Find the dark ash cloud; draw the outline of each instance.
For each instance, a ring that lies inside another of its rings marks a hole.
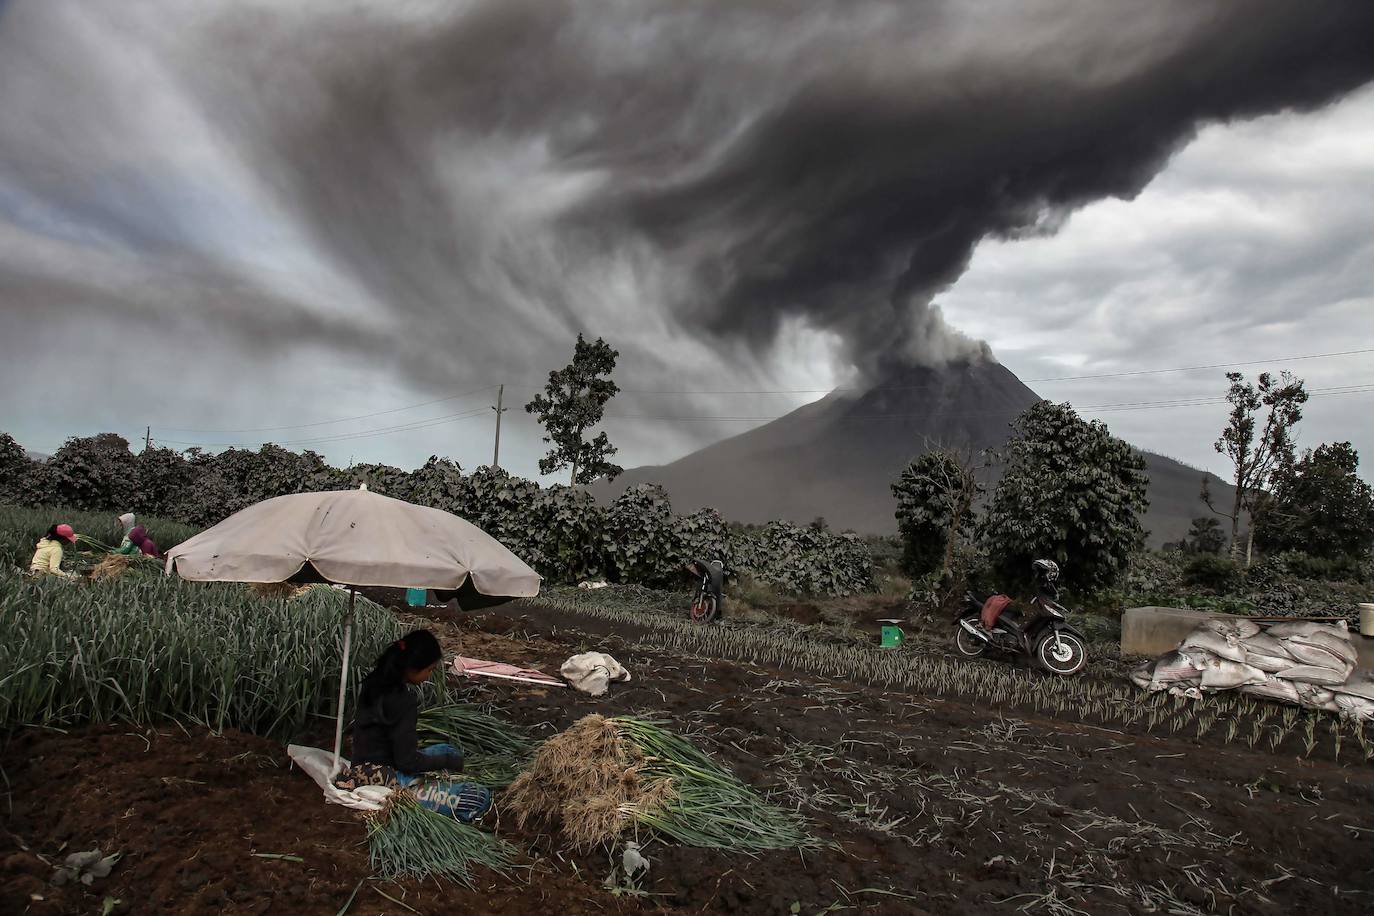
[[[800,6],[752,0],[493,0],[464,3],[150,3],[132,7],[36,0],[0,7],[0,281],[0,310],[17,354],[38,338],[25,318],[57,324],[94,310],[177,335],[214,339],[254,360],[273,358],[304,341],[433,392],[511,376],[532,381],[561,361],[578,330],[608,336],[621,350],[624,388],[705,387],[772,380],[791,333],[833,341],[842,362],[869,376],[896,362],[937,362],[984,348],[948,327],[932,302],[961,276],[980,240],[1052,233],[1071,211],[1105,197],[1134,197],[1202,124],[1322,106],[1374,77],[1374,7],[1371,3],[1184,0],[1145,4],[1074,0],[993,3],[819,0]]]

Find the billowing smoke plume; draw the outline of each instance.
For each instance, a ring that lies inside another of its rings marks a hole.
[[[0,19],[0,243],[0,316],[7,325],[54,287],[68,307],[204,325],[259,347],[306,339],[396,367],[434,388],[496,366],[553,366],[579,329],[613,338],[641,379],[660,367],[665,342],[679,342],[682,356],[765,357],[789,321],[836,336],[851,364],[870,374],[890,363],[936,363],[983,348],[946,327],[935,304],[982,239],[1052,231],[1067,212],[1097,198],[1135,195],[1201,123],[1320,105],[1374,77],[1374,4],[1278,0],[1111,2],[1100,0],[986,3],[897,0],[696,0],[491,0],[460,3],[250,3],[113,5],[35,0],[8,5]]]

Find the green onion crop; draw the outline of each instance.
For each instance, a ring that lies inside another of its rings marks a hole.
[[[124,721],[142,725],[169,720],[202,725],[216,731],[234,728],[274,737],[290,737],[315,713],[332,716],[337,693],[346,594],[321,588],[291,602],[262,600],[240,585],[191,583],[173,578],[130,576],[80,584],[53,578],[30,579],[0,569],[0,730],[28,724],[57,726],[90,722]],[[398,623],[382,608],[361,600],[357,606],[350,683],[354,688],[386,644],[401,635]]]
[[[475,827],[423,807],[407,792],[394,793],[384,810],[368,817],[369,860],[374,873],[386,880],[410,878],[446,877],[472,888],[472,866],[485,866],[505,875],[513,865],[516,851],[511,845]]]

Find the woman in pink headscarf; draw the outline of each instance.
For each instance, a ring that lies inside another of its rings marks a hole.
[[[72,574],[61,569],[61,564],[63,557],[63,543],[76,544],[76,534],[69,524],[57,524],[50,527],[45,535],[37,542],[36,549],[30,564],[30,573],[34,575],[53,575],[65,578],[75,578]]]

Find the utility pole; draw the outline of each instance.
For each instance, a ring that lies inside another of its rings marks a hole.
[[[151,446],[151,429],[149,425],[145,429],[145,451],[150,450]]]
[[[501,415],[506,409],[502,407],[504,385],[499,385],[498,392],[497,404],[492,408],[496,414],[495,440],[492,467],[497,470],[500,467],[499,462],[499,453],[501,422]]]

